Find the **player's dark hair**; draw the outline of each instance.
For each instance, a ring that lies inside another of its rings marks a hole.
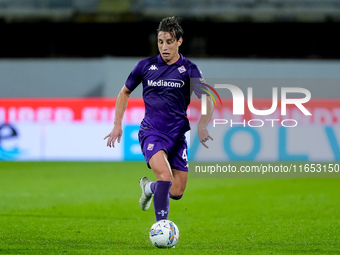
[[[176,38],[177,41],[181,38],[184,32],[183,31],[182,27],[179,25],[180,19],[179,17],[176,17],[172,16],[174,17],[169,17],[165,18],[161,21],[157,30],[157,34],[162,31],[165,32],[169,32],[172,37]]]

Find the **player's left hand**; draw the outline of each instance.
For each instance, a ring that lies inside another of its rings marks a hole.
[[[202,144],[204,147],[209,148],[209,147],[206,143],[209,139],[212,140],[214,139],[210,136],[210,135],[208,131],[205,127],[202,128],[198,127],[198,136],[199,140]]]

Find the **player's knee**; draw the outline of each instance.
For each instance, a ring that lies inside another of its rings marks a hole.
[[[158,174],[157,179],[157,180],[164,181],[172,181],[172,176],[169,171],[169,173],[163,172],[165,173],[162,173]]]

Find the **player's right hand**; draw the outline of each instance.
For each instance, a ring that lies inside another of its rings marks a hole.
[[[107,142],[107,146],[110,147],[115,147],[115,141],[117,140],[119,144],[123,133],[123,132],[122,128],[118,126],[114,126],[114,127],[110,133],[106,136],[105,135],[104,140],[108,138]]]

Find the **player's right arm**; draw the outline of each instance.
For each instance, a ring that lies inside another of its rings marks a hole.
[[[103,140],[108,139],[107,142],[107,146],[110,147],[115,147],[114,144],[116,140],[117,140],[119,144],[123,133],[122,126],[122,120],[128,103],[129,97],[132,91],[130,90],[124,85],[119,94],[117,98],[115,112],[114,126],[112,130]]]
[[[107,139],[107,147],[114,147],[115,141],[117,140],[119,144],[123,133],[122,126],[122,121],[125,111],[127,107],[129,97],[131,93],[142,81],[143,71],[146,59],[138,62],[133,69],[127,79],[117,98],[115,112],[114,126],[110,134],[109,134],[103,139]]]

